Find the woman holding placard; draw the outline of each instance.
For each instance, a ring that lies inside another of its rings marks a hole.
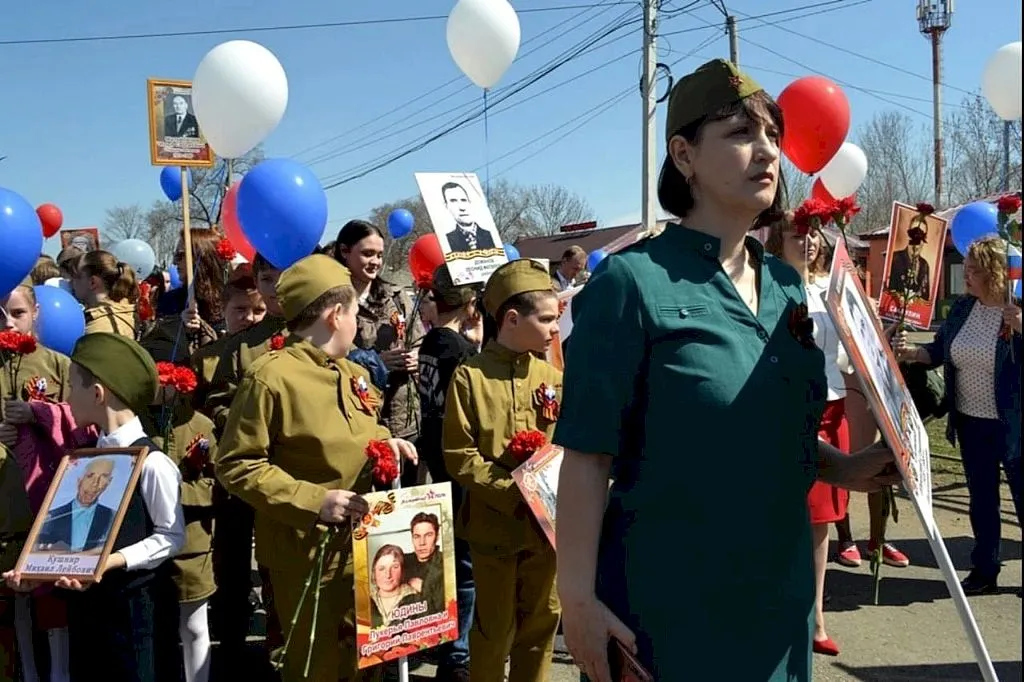
[[[949,409],[946,437],[953,444],[959,443],[970,499],[970,520],[976,543],[971,556],[973,570],[961,583],[966,595],[995,593],[1000,569],[1000,463],[1005,471],[1019,524],[1022,520],[1021,481],[1021,395],[1022,347],[1020,302],[1007,303],[1007,243],[995,236],[975,240],[966,250],[964,277],[967,294],[956,301],[931,343],[918,347],[908,347],[904,335],[897,336],[896,347],[900,361],[924,364],[931,368],[943,366],[946,391],[945,399]]]
[[[897,480],[892,452],[880,445],[847,456],[817,438],[827,389],[823,352],[816,346],[802,280],[792,268],[770,255],[747,233],[778,219],[785,197],[779,161],[784,119],[778,105],[759,85],[729,62],[715,59],[679,80],[669,96],[666,133],[668,155],[660,176],[658,196],[664,210],[682,219],[660,233],[605,258],[573,302],[573,343],[568,346],[562,407],[553,442],[565,448],[557,500],[558,585],[566,643],[577,664],[593,682],[612,682],[608,652],[614,638],[658,679],[725,679],[798,682],[810,681],[814,605],[811,536],[806,497],[815,479],[849,489],[872,490]],[[769,532],[741,538],[722,530],[747,526],[752,513]],[[666,603],[666,570],[687,595],[679,604]],[[670,560],[665,543],[678,543],[684,561]],[[752,562],[750,556],[772,557],[770,561]]]

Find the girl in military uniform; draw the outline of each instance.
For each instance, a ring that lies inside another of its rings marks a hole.
[[[268,569],[274,592],[274,606],[290,640],[290,648],[278,656],[283,682],[303,680],[360,680],[376,677],[376,671],[358,674],[356,664],[353,566],[351,554],[350,521],[366,512],[367,504],[362,494],[372,490],[372,467],[365,450],[371,441],[387,440],[394,452],[416,463],[415,449],[406,441],[395,439],[378,421],[379,396],[362,368],[345,359],[356,335],[356,293],[347,269],[326,255],[311,255],[284,271],[277,284],[277,297],[291,333],[283,345],[255,361],[238,388],[215,458],[216,475],[225,488],[255,509],[256,560]],[[325,549],[319,602],[331,607],[318,609],[315,624],[309,601],[291,625],[328,524],[338,530]]]
[[[483,297],[484,308],[496,319],[496,338],[454,371],[446,398],[442,440],[445,463],[451,475],[466,492],[457,518],[456,534],[468,542],[475,584],[475,616],[469,639],[469,680],[488,682],[503,680],[506,659],[510,660],[509,682],[542,682],[548,679],[560,610],[554,587],[556,553],[529,510],[510,473],[532,453],[520,451],[515,444],[526,441],[527,434],[551,438],[558,415],[562,386],[561,372],[537,356],[545,354],[557,330],[558,304],[547,269],[531,260],[518,260],[499,267],[487,282]]]
[[[95,250],[84,254],[78,263],[72,286],[74,296],[85,306],[86,333],[105,332],[114,333],[134,339],[136,332],[136,321],[135,306],[138,300],[139,292],[133,268],[127,264],[119,262],[115,256],[105,251]]]
[[[609,638],[620,640],[659,681],[683,679],[805,682],[810,680],[814,593],[807,495],[816,478],[840,487],[870,490],[896,480],[893,454],[882,446],[846,456],[816,438],[827,393],[823,354],[815,345],[801,278],[791,267],[771,256],[747,232],[776,220],[785,201],[780,165],[783,114],[768,94],[732,63],[714,59],[678,81],[670,94],[666,126],[667,158],[661,172],[658,195],[663,209],[683,222],[606,258],[573,302],[573,333],[566,360],[565,398],[554,441],[565,448],[557,500],[558,588],[562,603],[566,643],[577,665],[594,682],[612,682],[608,659]],[[686,588],[681,610],[666,602],[665,571],[670,564],[674,582]],[[769,532],[739,538],[723,529],[747,527],[752,513]],[[665,539],[677,541],[688,560],[666,564]],[[751,562],[750,556],[772,556],[773,562]]]

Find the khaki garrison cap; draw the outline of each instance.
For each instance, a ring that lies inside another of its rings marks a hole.
[[[550,274],[545,267],[530,259],[519,259],[503,265],[493,272],[486,284],[484,291],[484,304],[488,312],[492,315],[496,315],[499,308],[511,298],[520,294],[537,291],[553,291],[553,286]]]
[[[151,356],[135,341],[118,334],[97,332],[84,335],[77,341],[70,357],[71,361],[85,369],[102,385],[136,413],[140,413],[150,405],[159,387],[159,380],[156,366]]]
[[[704,64],[678,81],[672,89],[669,98],[665,133],[666,141],[687,126],[726,107],[763,90],[761,86],[741,71],[731,62],[721,59],[715,59]]]
[[[309,306],[324,294],[333,289],[352,284],[350,271],[331,257],[320,254],[314,254],[298,261],[283,271],[276,286],[277,296],[287,322],[294,320]]]

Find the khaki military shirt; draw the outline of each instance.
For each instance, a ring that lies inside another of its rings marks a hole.
[[[240,384],[215,455],[215,473],[223,486],[255,509],[256,560],[271,570],[289,570],[313,556],[320,509],[328,490],[350,490],[361,494],[372,489],[371,471],[365,451],[369,441],[390,438],[388,430],[377,422],[381,394],[374,389],[364,369],[347,360],[334,360],[307,341],[292,336],[281,351],[271,351],[255,362]],[[333,545],[341,556],[349,556],[351,542],[347,527],[342,529]],[[360,378],[370,395],[370,403],[364,406],[354,385]]]
[[[216,447],[212,420],[187,405],[171,414],[170,436],[165,439],[158,425],[163,418],[163,406],[152,406],[148,415],[141,417],[146,433],[157,434],[151,438],[167,456],[178,465],[182,476],[181,497],[185,528],[185,542],[177,556],[173,560],[173,577],[178,589],[179,602],[185,603],[208,598],[216,589],[212,561],[212,537],[214,529],[213,498],[214,480],[209,462]]]
[[[457,521],[457,533],[478,548],[489,546],[498,551],[515,551],[547,541],[535,523],[511,475],[520,464],[506,449],[514,435],[523,431],[540,430],[550,441],[556,421],[544,418],[539,392],[546,388],[555,390],[555,401],[561,403],[562,374],[551,365],[529,353],[517,354],[492,341],[479,354],[456,369],[448,390],[443,428],[443,447],[446,466],[452,477],[465,488],[466,496]]]
[[[198,380],[198,385],[193,397],[195,407],[212,419],[218,431],[222,430],[227,419],[229,407],[235,395],[239,383],[254,361],[270,350],[271,341],[275,335],[287,335],[284,319],[268,316],[251,328],[220,339],[198,350],[190,359]]]
[[[15,392],[20,400],[28,400],[32,394],[29,389],[33,387],[40,390],[49,402],[65,402],[68,394],[68,379],[70,367],[70,361],[68,357],[37,344],[36,351],[22,357],[13,359],[17,371]],[[5,363],[0,363],[0,395],[6,400],[12,393],[9,370]]]
[[[86,308],[84,312],[86,323],[85,334],[101,332],[117,334],[134,339],[136,332],[136,316],[135,305],[125,300],[114,302],[110,301]]]

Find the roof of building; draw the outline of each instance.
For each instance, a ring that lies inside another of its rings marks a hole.
[[[1009,192],[1001,192],[983,197],[972,201],[960,204],[941,210],[935,212],[936,216],[948,220],[952,220],[959,211],[962,208],[970,203],[982,202],[995,203],[1002,197],[1008,194],[1020,194],[1020,188]],[[875,240],[883,238],[887,238],[890,231],[890,224],[861,234],[859,238],[867,240]],[[1015,217],[1019,220],[1021,219],[1021,213],[1019,210]]]
[[[645,231],[641,224],[626,225],[559,233],[550,235],[518,239],[514,244],[522,257],[529,258],[546,259],[552,263],[556,263],[560,261],[564,252],[571,246],[579,246],[588,254],[599,248],[609,252],[613,252],[635,241],[638,236]],[[658,228],[662,230],[669,221],[665,220],[658,222]]]

